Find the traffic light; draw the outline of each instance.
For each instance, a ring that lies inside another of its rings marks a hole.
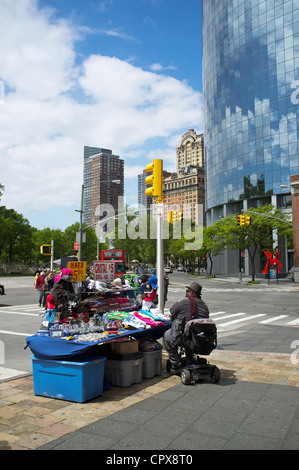
[[[51,250],[51,245],[43,245],[41,246],[40,247],[40,253],[43,255],[50,255],[50,256],[52,255]]]
[[[183,213],[181,212],[176,212],[176,220],[181,222],[183,217]]]
[[[171,223],[181,222],[183,219],[183,212],[175,211],[170,210],[168,216],[168,222]]]
[[[251,217],[249,216],[245,216],[245,225],[251,225]]]
[[[238,225],[240,226],[244,226],[245,224],[245,216],[243,215],[239,215],[238,218]]]
[[[146,166],[146,173],[152,173],[150,176],[146,177],[146,185],[152,185],[151,187],[146,189],[145,193],[147,197],[152,196],[156,197],[157,202],[161,202],[163,199],[163,160],[159,159],[154,159],[152,163]]]

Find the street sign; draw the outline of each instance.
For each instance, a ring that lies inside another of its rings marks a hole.
[[[79,248],[79,243],[75,242],[74,245],[74,250],[77,250],[78,252]]]
[[[94,261],[93,266],[93,278],[96,282],[96,280],[101,281],[106,281],[110,282],[114,280],[115,276],[115,262],[111,261]]]
[[[82,261],[69,261],[67,265],[68,269],[70,269],[72,271],[73,275],[73,282],[78,282],[87,280],[86,279],[86,271],[87,263]]]

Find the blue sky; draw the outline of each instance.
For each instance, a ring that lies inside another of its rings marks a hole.
[[[175,171],[175,149],[183,133],[193,127],[198,133],[203,131],[202,104],[200,0],[39,0],[0,0],[0,25],[3,40],[0,45],[0,80],[5,88],[5,100],[0,105],[0,153],[1,165],[0,182],[6,186],[1,203],[21,213],[37,228],[49,227],[62,229],[79,220],[75,209],[80,208],[80,193],[83,180],[83,146],[87,145],[108,148],[125,160],[125,194],[128,204],[137,204],[137,176],[153,158],[163,158],[165,170]]]

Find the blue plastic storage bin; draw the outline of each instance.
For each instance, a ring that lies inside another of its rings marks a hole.
[[[40,359],[33,356],[32,359],[34,390],[35,395],[50,397],[68,401],[81,402],[85,402],[103,394],[104,374],[105,357],[95,356],[89,356],[77,356],[67,360]]]

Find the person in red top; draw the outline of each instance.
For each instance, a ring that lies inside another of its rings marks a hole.
[[[43,291],[42,290],[42,286],[45,285],[45,274],[46,274],[43,270],[42,272],[37,279],[35,289],[39,291],[39,306],[41,307],[45,302],[45,298],[44,300],[45,295]]]
[[[142,309],[149,310],[155,307],[155,303],[154,300],[157,296],[157,291],[158,287],[157,283],[157,279],[155,275],[154,275],[146,282],[144,291],[145,297],[142,303]]]

